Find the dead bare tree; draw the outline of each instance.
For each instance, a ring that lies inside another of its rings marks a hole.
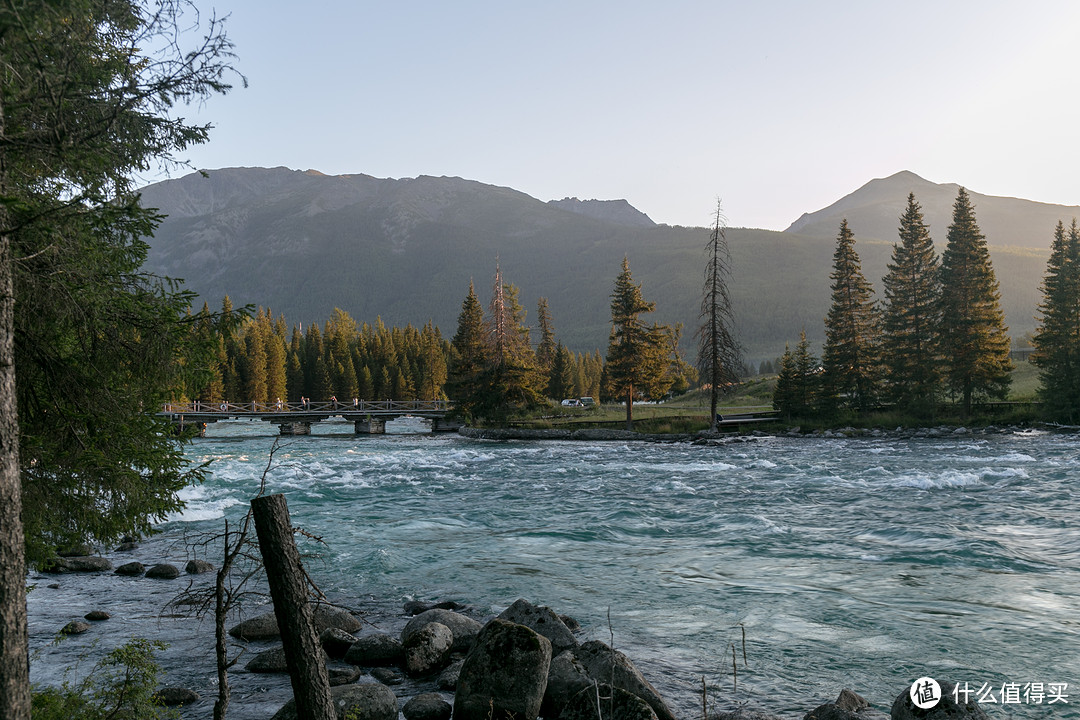
[[[729,384],[737,382],[742,364],[741,347],[735,335],[734,318],[728,284],[731,274],[731,259],[726,237],[726,219],[722,212],[721,203],[718,198],[713,227],[706,249],[707,260],[705,268],[703,292],[700,313],[701,323],[696,333],[698,341],[698,366],[701,379],[710,386],[710,428],[715,431],[718,426],[717,408],[720,391]]]

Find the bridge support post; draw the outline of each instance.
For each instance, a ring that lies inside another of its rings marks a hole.
[[[305,436],[311,434],[311,422],[300,421],[294,422],[285,422],[279,423],[279,434],[282,436]]]
[[[462,427],[462,423],[457,420],[452,420],[445,418],[433,417],[431,420],[431,432],[456,432]]]
[[[385,419],[373,417],[369,416],[366,420],[358,420],[354,422],[354,430],[355,434],[385,434],[385,427],[386,423]]]

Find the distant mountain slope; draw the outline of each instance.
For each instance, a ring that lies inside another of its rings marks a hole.
[[[497,257],[507,281],[517,284],[531,323],[539,296],[548,297],[558,337],[575,351],[605,350],[610,328],[610,292],[624,255],[629,257],[634,278],[657,307],[655,321],[685,323],[684,344],[690,348],[698,315],[707,229],[656,225],[624,201],[546,203],[512,189],[456,178],[380,179],[365,175],[328,176],[312,171],[253,168],[217,170],[154,184],[143,190],[143,203],[168,215],[152,241],[146,269],[179,278],[216,308],[227,293],[236,304],[266,305],[292,323],[324,322],[338,306],[362,321],[420,325],[432,319],[450,337],[471,279],[486,306]],[[728,231],[733,267],[732,294],[741,337],[751,360],[776,357],[805,328],[812,341],[820,342],[829,295],[829,274],[836,227],[807,224],[809,232],[780,232],[733,228]],[[993,247],[992,254],[1012,335],[1031,330],[1049,243],[1048,235],[1039,250]],[[855,227],[866,276],[878,282],[891,251],[892,239],[872,240]],[[906,200],[906,190],[883,192],[878,207],[887,213],[890,192],[898,192],[897,208]]]
[[[625,200],[580,200],[575,197],[559,200],[552,200],[547,204],[569,211],[606,221],[633,227],[651,227],[656,225],[646,214],[633,207]]]
[[[802,216],[785,231],[818,236],[836,236],[841,220],[846,217],[857,238],[896,241],[899,216],[904,212],[908,192],[913,192],[921,206],[932,237],[941,249],[944,245],[948,226],[951,222],[952,208],[959,186],[955,184],[937,184],[928,181],[911,172],[903,171],[886,178],[872,180],[857,190],[825,208]],[[1080,218],[1080,206],[1055,205],[1020,199],[982,195],[968,188],[980,228],[990,245],[1048,249],[1054,228],[1060,219],[1067,224],[1075,217]]]

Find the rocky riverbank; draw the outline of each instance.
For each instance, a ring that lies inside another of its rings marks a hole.
[[[601,717],[625,720],[687,720],[702,716],[687,709],[700,704],[700,697],[671,704],[625,654],[603,642],[585,637],[574,619],[520,599],[496,617],[453,602],[430,604],[408,601],[393,614],[374,618],[358,611],[325,603],[316,606],[315,619],[340,718],[349,712],[365,720],[487,720],[497,717],[597,720],[598,700]],[[296,717],[289,695],[286,663],[273,613],[265,613],[232,625],[230,633],[243,658],[230,674],[234,677],[278,677],[277,705],[269,706],[266,697],[260,698],[264,712],[246,712],[245,706],[253,696],[234,693],[229,717],[271,717],[280,720]],[[851,690],[844,690],[834,702],[808,698],[803,720],[882,720],[891,713],[893,720],[914,718],[907,687],[896,698],[876,708]],[[130,563],[120,564],[126,574],[110,573],[111,560],[70,557],[54,566],[54,571],[73,580],[107,580],[107,573],[126,582],[167,583],[182,574],[179,568],[163,562],[153,575],[134,576]],[[184,718],[209,718],[217,690],[211,683],[161,688],[161,702],[180,707]],[[777,720],[767,707],[725,706],[710,690],[704,710],[710,720]],[[99,610],[63,630],[69,634],[101,632],[123,618]],[[950,707],[944,698],[941,717],[984,717],[977,706]],[[208,577],[213,567],[201,562],[187,566],[188,578]],[[212,648],[213,636],[204,633],[200,642]],[[917,718],[936,718],[936,714],[917,714]]]

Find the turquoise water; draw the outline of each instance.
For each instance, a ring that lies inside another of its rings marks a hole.
[[[751,706],[794,718],[850,687],[887,712],[893,698],[919,676],[1000,687],[1002,683],[1068,683],[1069,703],[1011,703],[991,709],[991,715],[1042,718],[1080,717],[1080,534],[1078,530],[1080,437],[1033,432],[926,439],[760,438],[713,447],[638,443],[494,442],[408,432],[417,426],[398,426],[392,435],[353,437],[350,424],[316,426],[317,436],[287,440],[276,452],[268,477],[268,491],[285,493],[295,523],[327,541],[310,569],[324,591],[339,599],[398,607],[403,599],[455,599],[495,613],[521,596],[578,618],[590,636],[613,642],[638,663],[683,717],[700,717],[700,678],[705,675],[713,707]],[[224,519],[242,516],[275,441],[270,427],[259,423],[220,423],[189,452],[193,461],[212,461],[212,480],[187,492],[188,510],[163,526],[164,535],[143,548],[182,557],[184,536],[221,529]],[[166,592],[144,580],[128,582],[118,594],[111,578],[76,583],[65,576],[61,588],[31,593],[32,631],[39,648],[64,609],[104,597],[128,597],[132,607],[159,609]],[[45,682],[66,656],[52,650],[34,671]],[[209,641],[181,639],[178,652],[189,658]],[[121,626],[144,631],[155,622],[151,611]],[[731,671],[733,647],[739,664],[735,690]],[[181,678],[203,672],[185,666]]]

